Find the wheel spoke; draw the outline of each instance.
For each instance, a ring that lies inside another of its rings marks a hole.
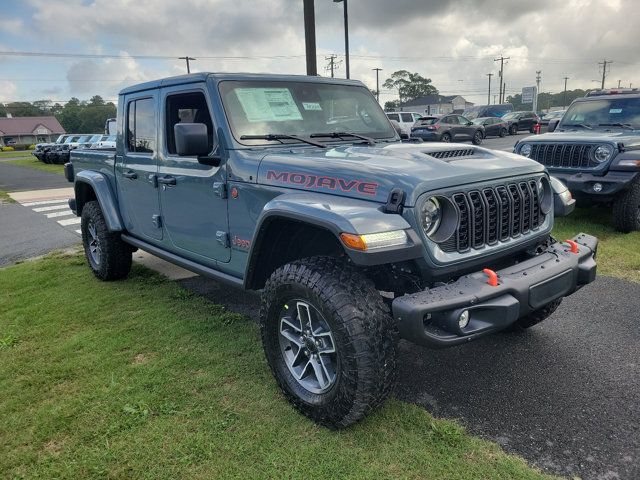
[[[290,342],[294,344],[299,347],[303,346],[303,341],[300,340],[300,335],[290,331],[290,330],[281,329],[280,334]]]
[[[302,332],[302,327],[301,329],[300,325],[296,325],[293,320],[289,317],[284,316],[281,320],[282,324],[285,324],[292,328],[295,332]],[[284,330],[284,325],[281,325],[281,330]]]
[[[301,380],[304,378],[305,374],[308,369],[309,365],[310,365],[311,361],[307,361],[304,365],[303,367],[297,375],[297,379],[300,380]]]
[[[323,389],[329,384],[329,375],[327,375],[320,360],[319,356],[315,357],[317,358],[312,358],[309,363],[310,363],[313,369],[315,377],[318,382],[320,388]]]
[[[327,379],[331,379],[332,378],[334,374],[333,367],[331,363],[331,360],[327,356],[320,354],[318,357],[323,370],[325,374]]]
[[[322,332],[324,333],[319,333],[315,335],[317,337],[321,339],[322,345],[318,347],[319,353],[331,353],[335,352],[335,348],[333,338],[331,332]]]
[[[297,301],[296,305],[298,316],[303,331],[307,328],[311,328],[309,305],[303,302]]]

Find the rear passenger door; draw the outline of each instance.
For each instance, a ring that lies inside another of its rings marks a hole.
[[[195,85],[186,90],[184,85],[164,88],[161,95],[161,102],[163,115],[158,178],[160,187],[160,201],[165,232],[165,248],[203,264],[215,266],[216,262],[229,262],[231,253],[228,235],[228,224],[226,192],[226,167],[224,163],[219,166],[212,166],[199,163],[197,157],[178,156],[175,147],[174,125],[181,122],[188,123],[202,123],[206,125],[210,141],[210,148],[213,148],[213,134],[215,126],[204,83],[200,86]]]
[[[122,153],[116,157],[116,170],[119,206],[127,232],[144,240],[162,240],[158,191],[156,182],[157,166],[157,99],[158,91],[147,91],[125,96],[123,148]]]

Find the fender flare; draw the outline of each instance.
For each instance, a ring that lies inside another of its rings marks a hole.
[[[105,175],[99,172],[88,170],[83,170],[75,175],[74,191],[76,200],[76,214],[80,216],[85,202],[81,197],[80,199],[78,186],[82,183],[87,184],[91,187],[99,204],[109,231],[114,232],[124,230],[122,220],[119,212],[115,195],[113,192],[108,179]]]
[[[418,258],[422,256],[422,245],[420,239],[406,219],[399,215],[384,213],[381,209],[381,205],[372,202],[342,197],[332,197],[324,194],[306,193],[287,193],[273,199],[265,205],[257,221],[244,277],[247,285],[252,283],[254,267],[259,260],[262,241],[271,222],[280,219],[291,220],[325,229],[334,235],[352,261],[358,265],[373,265],[390,263]],[[385,248],[374,251],[363,252],[345,247],[339,237],[341,233],[366,234],[384,232],[394,230],[405,230],[409,238],[409,245]]]

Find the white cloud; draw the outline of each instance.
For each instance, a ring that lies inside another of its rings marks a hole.
[[[5,80],[0,80],[0,102],[14,101],[15,95],[18,89],[16,84],[14,82]]]

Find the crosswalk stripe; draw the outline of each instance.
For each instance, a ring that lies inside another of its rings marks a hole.
[[[63,226],[73,225],[76,224],[80,224],[81,222],[81,218],[77,217],[73,217],[75,218],[64,219],[62,220],[58,220],[57,223]]]
[[[68,199],[58,199],[56,200],[37,201],[31,202],[21,203],[21,205],[28,207],[30,206],[45,205],[61,203],[68,203]]]
[[[57,210],[66,209],[70,208],[66,204],[62,204],[60,205],[48,206],[44,207],[34,208],[33,211],[36,212],[43,212]]]
[[[67,210],[65,211],[55,212],[46,214],[47,219],[48,218],[61,217],[65,216],[74,215],[74,214],[71,210]]]

